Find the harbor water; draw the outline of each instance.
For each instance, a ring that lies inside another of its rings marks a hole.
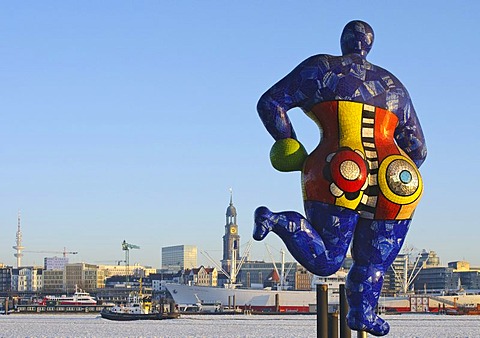
[[[0,316],[0,337],[263,337],[316,337],[316,315],[184,315],[178,319],[155,321],[114,322],[103,319],[97,314],[13,314]],[[480,338],[480,316],[461,316],[402,314],[404,315],[387,315],[386,318],[391,326],[391,330],[387,337],[407,338],[411,337],[420,338],[445,337]],[[352,337],[356,337],[356,332],[352,332]]]

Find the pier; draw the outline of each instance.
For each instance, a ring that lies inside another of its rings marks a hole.
[[[13,312],[9,314],[16,313],[44,313],[42,314],[49,313],[99,313],[104,309],[112,306],[99,305],[85,306],[61,305],[50,306],[40,305],[17,305]]]

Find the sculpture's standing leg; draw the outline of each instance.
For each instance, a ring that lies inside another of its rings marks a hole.
[[[352,252],[354,263],[349,272],[346,285],[347,297],[350,309],[347,318],[349,327],[354,330],[364,330],[376,336],[383,336],[389,332],[389,324],[375,314],[375,311],[381,291],[385,272],[393,262],[400,250],[405,239],[411,220],[396,221],[392,220],[374,220],[360,219],[355,230]]]
[[[271,231],[277,234],[286,245],[289,251],[301,265],[314,274],[326,276],[334,273],[340,268],[351,241],[358,217],[357,213],[349,209],[317,202],[310,202],[306,201],[305,206],[308,220],[300,214],[292,211],[276,213],[272,212],[266,207],[259,207],[255,212],[254,240],[262,240]]]

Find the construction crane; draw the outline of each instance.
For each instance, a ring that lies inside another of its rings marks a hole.
[[[35,253],[40,253],[57,254],[62,254],[64,258],[65,257],[69,254],[75,255],[73,254],[78,254],[78,252],[74,251],[67,251],[65,247],[63,251],[30,251],[24,250],[24,252]]]
[[[126,285],[128,288],[129,278],[129,253],[130,249],[139,249],[141,248],[137,245],[131,244],[126,242],[126,240],[125,239],[122,243],[122,250],[126,251],[125,252],[126,273]]]

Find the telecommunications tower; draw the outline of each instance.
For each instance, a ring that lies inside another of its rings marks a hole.
[[[13,255],[16,257],[17,261],[17,268],[21,268],[21,259],[23,256],[22,250],[25,248],[22,245],[22,236],[20,224],[20,211],[18,214],[17,228],[16,237],[16,245],[12,247],[17,252]]]

